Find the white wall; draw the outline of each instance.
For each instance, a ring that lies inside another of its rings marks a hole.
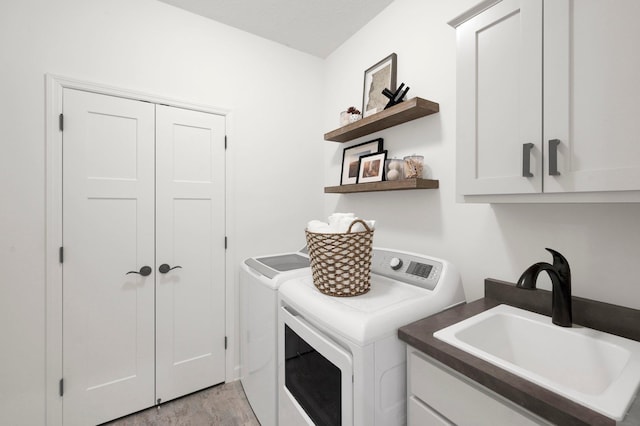
[[[322,215],[322,143],[313,139],[324,130],[317,117],[322,109],[322,60],[151,0],[56,0],[3,1],[0,7],[0,115],[2,150],[0,161],[0,425],[44,425],[45,411],[45,290],[44,286],[45,238],[45,72],[178,100],[230,109],[233,114],[228,164],[231,205],[229,227],[231,265],[236,265],[247,256],[296,249],[304,244],[304,225],[309,218]],[[234,366],[238,363],[234,336],[230,336]]]
[[[325,214],[335,211],[355,211],[359,216],[378,220],[374,245],[400,248],[444,258],[454,262],[460,269],[468,300],[473,300],[483,296],[483,279],[490,277],[515,282],[527,266],[538,261],[552,261],[544,247],[555,248],[566,256],[572,269],[574,295],[640,309],[640,290],[636,263],[640,256],[640,204],[524,205],[490,205],[458,204],[455,199],[456,99],[455,31],[445,23],[475,4],[476,0],[452,1],[397,0],[325,60],[327,99],[323,122],[326,131],[336,128],[339,112],[350,105],[362,105],[363,71],[393,51],[398,54],[398,84],[404,82],[411,87],[409,97],[418,96],[439,102],[441,112],[346,144],[325,143],[325,185],[338,185],[343,147],[382,136],[390,155],[398,157],[414,153],[424,155],[429,177],[439,179],[441,189],[325,196]],[[550,288],[547,279],[541,286]]]

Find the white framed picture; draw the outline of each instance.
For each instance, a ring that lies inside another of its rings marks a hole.
[[[384,166],[387,155],[387,151],[382,151],[380,152],[361,156],[359,160],[359,167],[357,183],[362,183],[379,182],[383,180],[384,176]]]

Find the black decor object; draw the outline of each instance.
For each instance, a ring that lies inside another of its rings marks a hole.
[[[403,101],[406,95],[410,88],[408,85],[406,88],[404,83],[402,83],[395,92],[393,92],[387,88],[383,89],[382,94],[388,98],[389,100],[384,109],[387,109]]]

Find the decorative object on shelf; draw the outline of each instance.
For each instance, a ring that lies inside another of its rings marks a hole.
[[[376,153],[361,156],[359,160],[359,169],[357,183],[382,182],[384,175],[384,167],[387,154],[386,150]]]
[[[346,112],[348,111],[342,111],[340,114],[340,122],[339,120],[340,126],[344,126],[348,124],[349,124],[349,114]]]
[[[420,155],[413,155],[409,156],[404,156],[404,179],[423,178],[424,157]]]
[[[356,107],[350,106],[347,111],[348,115],[348,119],[349,123],[351,123],[360,120],[362,117],[361,113],[358,109],[354,108]]]
[[[340,113],[340,125],[343,126],[357,121],[361,119],[362,117],[361,113],[358,109],[351,105],[347,110]]]
[[[377,63],[365,71],[364,78],[363,103],[362,111],[363,117],[367,117],[380,111],[384,110],[387,101],[385,97],[382,93],[383,89],[387,88],[392,91],[396,90],[397,59],[397,55],[393,53]]]
[[[359,161],[361,156],[379,152],[383,150],[383,138],[380,138],[369,141],[343,149],[343,158],[340,185],[357,183],[359,168]]]
[[[404,160],[392,158],[385,161],[385,180],[390,181],[398,180],[403,178],[404,174]]]
[[[408,85],[405,89],[405,84],[401,83],[400,87],[394,92],[386,88],[382,92],[384,96],[390,99],[384,108],[385,110],[403,101],[409,89],[410,89]]]

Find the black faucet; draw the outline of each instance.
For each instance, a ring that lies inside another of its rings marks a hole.
[[[525,270],[518,280],[517,287],[532,290],[536,288],[536,281],[540,272],[546,271],[551,278],[552,286],[552,322],[558,326],[567,327],[572,327],[571,275],[568,261],[558,252],[552,249],[546,248],[553,256],[553,265],[545,262],[539,262],[534,264]]]

